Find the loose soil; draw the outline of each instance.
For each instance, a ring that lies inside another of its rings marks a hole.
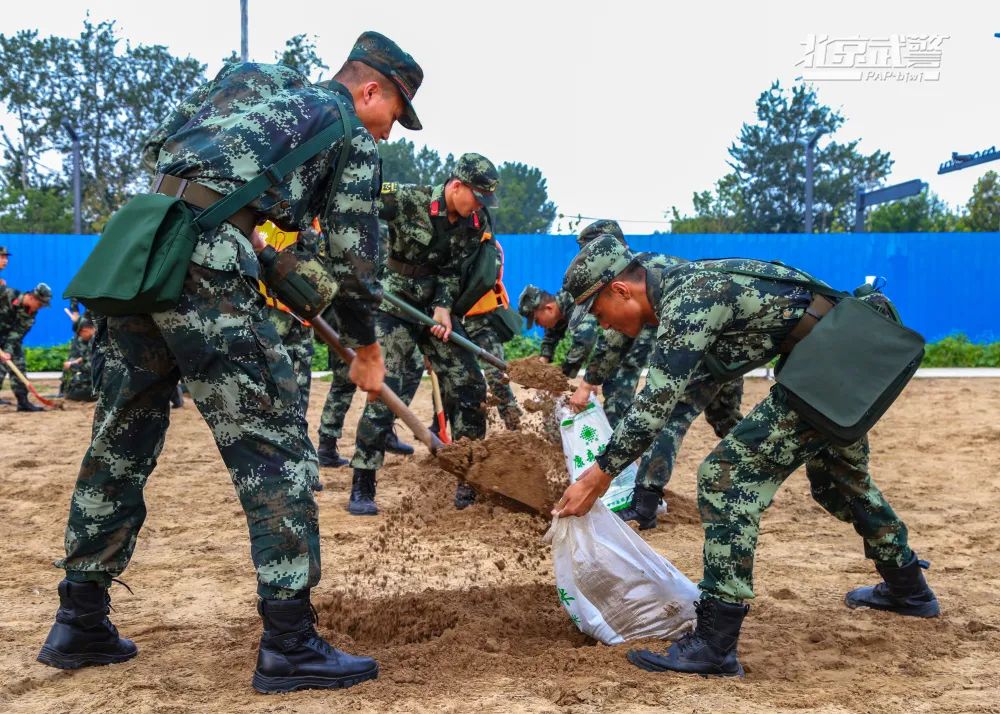
[[[131,566],[123,576],[135,593],[113,586],[114,623],[141,648],[138,658],[120,665],[64,673],[33,661],[57,607],[55,558],[61,554],[67,505],[91,426],[93,405],[67,403],[65,411],[28,415],[0,406],[0,538],[6,545],[0,568],[4,605],[0,618],[0,712],[252,713],[421,712],[842,712],[998,712],[1000,631],[1000,540],[1000,380],[915,380],[871,435],[873,476],[908,524],[913,545],[933,565],[927,576],[942,602],[942,618],[908,621],[886,613],[848,610],[841,603],[844,591],[876,579],[853,528],[830,517],[813,502],[802,470],[790,476],[764,517],[756,562],[756,594],[739,644],[746,680],[725,681],[641,672],[624,659],[629,646],[597,645],[575,629],[557,600],[548,547],[540,541],[549,521],[490,497],[460,512],[451,505],[456,479],[425,457],[389,457],[378,478],[380,516],[360,519],[345,513],[351,475],[349,469],[323,469],[324,491],[318,494],[324,578],[313,593],[322,631],[341,647],[379,658],[380,679],[346,690],[263,697],[249,687],[259,633],[245,519],[207,428],[191,404],[174,413],[159,464],[145,490],[148,516]],[[686,437],[667,496],[671,511],[643,538],[695,581],[701,571],[702,529],[697,515],[694,479],[697,465],[717,441],[700,418]],[[349,458],[362,397],[356,396],[340,446]],[[311,396],[310,423],[315,431],[327,383],[318,383]],[[428,421],[432,412],[429,384],[423,384],[413,406]],[[746,402],[751,405],[767,394],[768,381],[748,380]]]
[[[527,357],[508,362],[508,375],[512,381],[523,386],[544,391],[554,395],[558,395],[571,390],[572,386],[557,365],[549,363],[541,363],[537,357]]]

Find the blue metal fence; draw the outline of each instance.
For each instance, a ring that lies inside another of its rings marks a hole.
[[[627,237],[633,250],[663,252],[689,259],[734,256],[778,260],[805,270],[841,289],[852,289],[872,274],[887,278],[886,292],[895,300],[907,323],[931,341],[962,331],[975,342],[1000,341],[1000,319],[989,298],[1000,271],[1000,233],[846,234],[746,234],[636,235]],[[0,235],[0,245],[6,245],[14,255],[2,276],[12,287],[27,289],[42,281],[49,283],[55,294],[52,309],[42,311],[26,342],[30,345],[49,345],[65,342],[71,337],[70,323],[61,309],[69,304],[59,296],[95,244],[97,236],[55,235]],[[577,250],[571,236],[533,235],[499,235],[506,256],[505,281],[513,300],[529,281],[551,291],[560,287],[563,271]]]

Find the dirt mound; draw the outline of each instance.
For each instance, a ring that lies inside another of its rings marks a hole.
[[[488,493],[498,493],[525,505],[542,514],[547,514],[568,484],[562,455],[553,446],[531,432],[499,432],[477,441],[461,440],[439,453],[438,458],[441,468],[465,480]]]
[[[572,386],[564,375],[559,367],[553,364],[542,363],[537,357],[528,357],[508,362],[508,374],[511,380],[523,386],[544,391],[554,395],[558,395],[571,390]]]

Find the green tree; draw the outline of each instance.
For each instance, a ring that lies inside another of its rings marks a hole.
[[[548,199],[547,182],[538,168],[521,163],[507,163],[499,165],[500,184],[497,193],[500,205],[492,211],[494,229],[500,233],[528,234],[548,232],[557,213],[555,204]]]
[[[715,190],[694,195],[694,216],[684,216],[674,209],[668,214],[674,219],[673,230],[680,233],[708,230],[768,233],[775,232],[800,232],[804,229],[805,199],[805,144],[819,130],[826,139],[836,133],[846,121],[841,113],[820,103],[814,89],[807,85],[796,85],[788,92],[776,81],[757,98],[755,123],[743,123],[738,139],[729,147],[731,173],[718,182]],[[845,230],[853,223],[855,193],[858,188],[868,190],[879,185],[890,172],[892,161],[888,153],[879,151],[866,155],[858,152],[858,140],[842,143],[820,139],[814,151],[814,230],[821,232]]]
[[[23,189],[9,182],[0,193],[0,233],[66,234],[72,232],[73,227],[72,198],[67,191],[59,187],[31,188]]]
[[[996,171],[989,170],[977,182],[973,189],[972,195],[966,205],[967,212],[962,218],[960,222],[963,229],[971,231],[1000,231],[1000,177]]]
[[[426,146],[418,151],[414,143],[403,138],[393,142],[384,142],[379,145],[379,150],[382,161],[382,176],[385,181],[426,185],[431,185],[443,182],[453,174],[456,158],[450,153],[443,160],[438,152]]]
[[[119,38],[114,22],[92,23],[88,17],[78,38],[38,37],[37,32],[22,31],[12,36],[0,35],[0,64],[6,68],[0,77],[0,99],[15,119],[17,140],[9,143],[0,177],[24,192],[26,200],[41,199],[43,194],[29,193],[26,189],[65,188],[71,183],[71,143],[62,124],[69,122],[81,137],[82,208],[84,225],[99,231],[108,217],[134,193],[147,185],[149,177],[138,161],[144,139],[204,77],[204,65],[193,58],[174,58],[163,45],[133,45]],[[39,158],[50,151],[63,155],[62,171],[54,173],[43,168]],[[47,232],[53,227],[39,227]]]
[[[932,192],[926,190],[915,196],[876,206],[869,210],[866,219],[866,229],[871,232],[944,232],[958,229],[960,218],[942,199]]]
[[[298,34],[287,40],[283,53],[275,53],[276,62],[297,70],[305,76],[311,78],[316,71],[330,69],[316,53],[315,36],[311,39],[304,34]],[[319,81],[321,74],[312,81]]]

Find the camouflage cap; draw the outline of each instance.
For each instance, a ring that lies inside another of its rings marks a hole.
[[[404,112],[398,121],[403,127],[413,130],[421,130],[422,126],[412,104],[412,100],[423,80],[423,70],[409,54],[404,51],[392,40],[378,32],[366,31],[358,37],[348,57],[348,61],[357,61],[372,67],[394,83],[404,100]]]
[[[96,328],[95,323],[88,318],[83,317],[76,323],[75,328],[76,332],[79,332],[86,328]]]
[[[44,283],[40,283],[30,292],[39,299],[43,306],[48,306],[51,302],[53,293],[50,287]]]
[[[622,229],[616,221],[608,219],[600,219],[584,227],[579,234],[577,241],[580,248],[581,248],[601,235],[606,234],[612,235],[624,245],[627,245]]]
[[[8,250],[6,246],[0,246],[0,256],[8,256],[12,255]]]
[[[497,207],[498,201],[495,192],[499,184],[499,175],[495,165],[485,157],[476,153],[466,153],[459,158],[453,175],[471,188],[476,197],[483,206],[490,207]]]
[[[544,291],[529,283],[520,294],[518,302],[518,311],[527,321],[527,325],[530,330],[534,325],[534,312],[541,304],[542,298]]]
[[[611,234],[604,234],[584,246],[568,267],[563,282],[563,289],[571,294],[576,304],[581,306],[582,310],[588,312],[600,291],[635,261],[635,255]]]

